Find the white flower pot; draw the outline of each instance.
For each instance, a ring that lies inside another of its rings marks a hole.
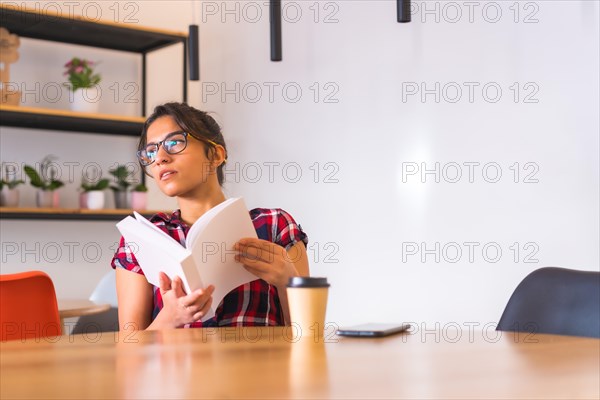
[[[80,208],[85,209],[89,209],[96,210],[104,208],[105,200],[105,195],[104,191],[96,190],[92,191],[81,193],[80,198]]]
[[[138,211],[143,210],[145,210],[147,206],[147,192],[132,192],[131,197],[131,205],[133,209],[134,210]]]
[[[70,92],[70,106],[71,110],[77,112],[94,113],[98,113],[101,95],[101,90],[98,86],[94,86],[89,88],[83,88],[79,89],[74,92]]]
[[[19,190],[15,188],[11,189],[4,187],[0,193],[0,206],[9,207],[18,207],[19,201]]]
[[[59,195],[58,191],[50,191],[38,190],[36,193],[36,203],[38,207],[43,208],[55,208],[59,207]]]

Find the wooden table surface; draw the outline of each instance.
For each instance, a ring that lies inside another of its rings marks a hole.
[[[378,339],[342,338],[329,334],[317,343],[310,339],[297,341],[288,328],[258,328],[184,329],[155,332],[127,332],[64,336],[44,339],[0,343],[0,398],[223,398],[507,398],[599,399],[600,395],[600,340],[538,334],[534,335],[473,331],[401,335]]]

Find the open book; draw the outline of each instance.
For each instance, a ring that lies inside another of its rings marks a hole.
[[[228,293],[239,286],[259,278],[249,272],[233,258],[237,252],[233,250],[233,245],[242,238],[247,237],[258,238],[244,201],[240,198],[231,198],[212,208],[203,215],[190,227],[184,247],[178,242],[135,211],[135,218],[129,216],[117,223],[117,227],[134,254],[148,281],[155,286],[159,286],[159,272],[163,272],[172,279],[177,275],[182,279],[186,293],[205,287],[211,284],[215,286],[211,310],[201,319],[204,321],[214,316],[214,311]]]

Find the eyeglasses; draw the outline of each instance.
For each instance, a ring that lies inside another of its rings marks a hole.
[[[144,166],[148,166],[155,162],[158,151],[162,144],[164,150],[169,154],[177,154],[182,152],[187,146],[188,140],[188,136],[194,136],[182,131],[176,131],[178,132],[173,132],[168,135],[160,142],[147,144],[144,149],[138,151],[137,156],[140,162]],[[202,139],[214,146],[218,144],[208,139]]]

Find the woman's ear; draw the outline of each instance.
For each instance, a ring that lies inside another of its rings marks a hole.
[[[214,164],[215,167],[218,167],[225,163],[226,159],[226,151],[224,147],[220,145],[219,145],[212,147],[212,160],[211,160]]]

